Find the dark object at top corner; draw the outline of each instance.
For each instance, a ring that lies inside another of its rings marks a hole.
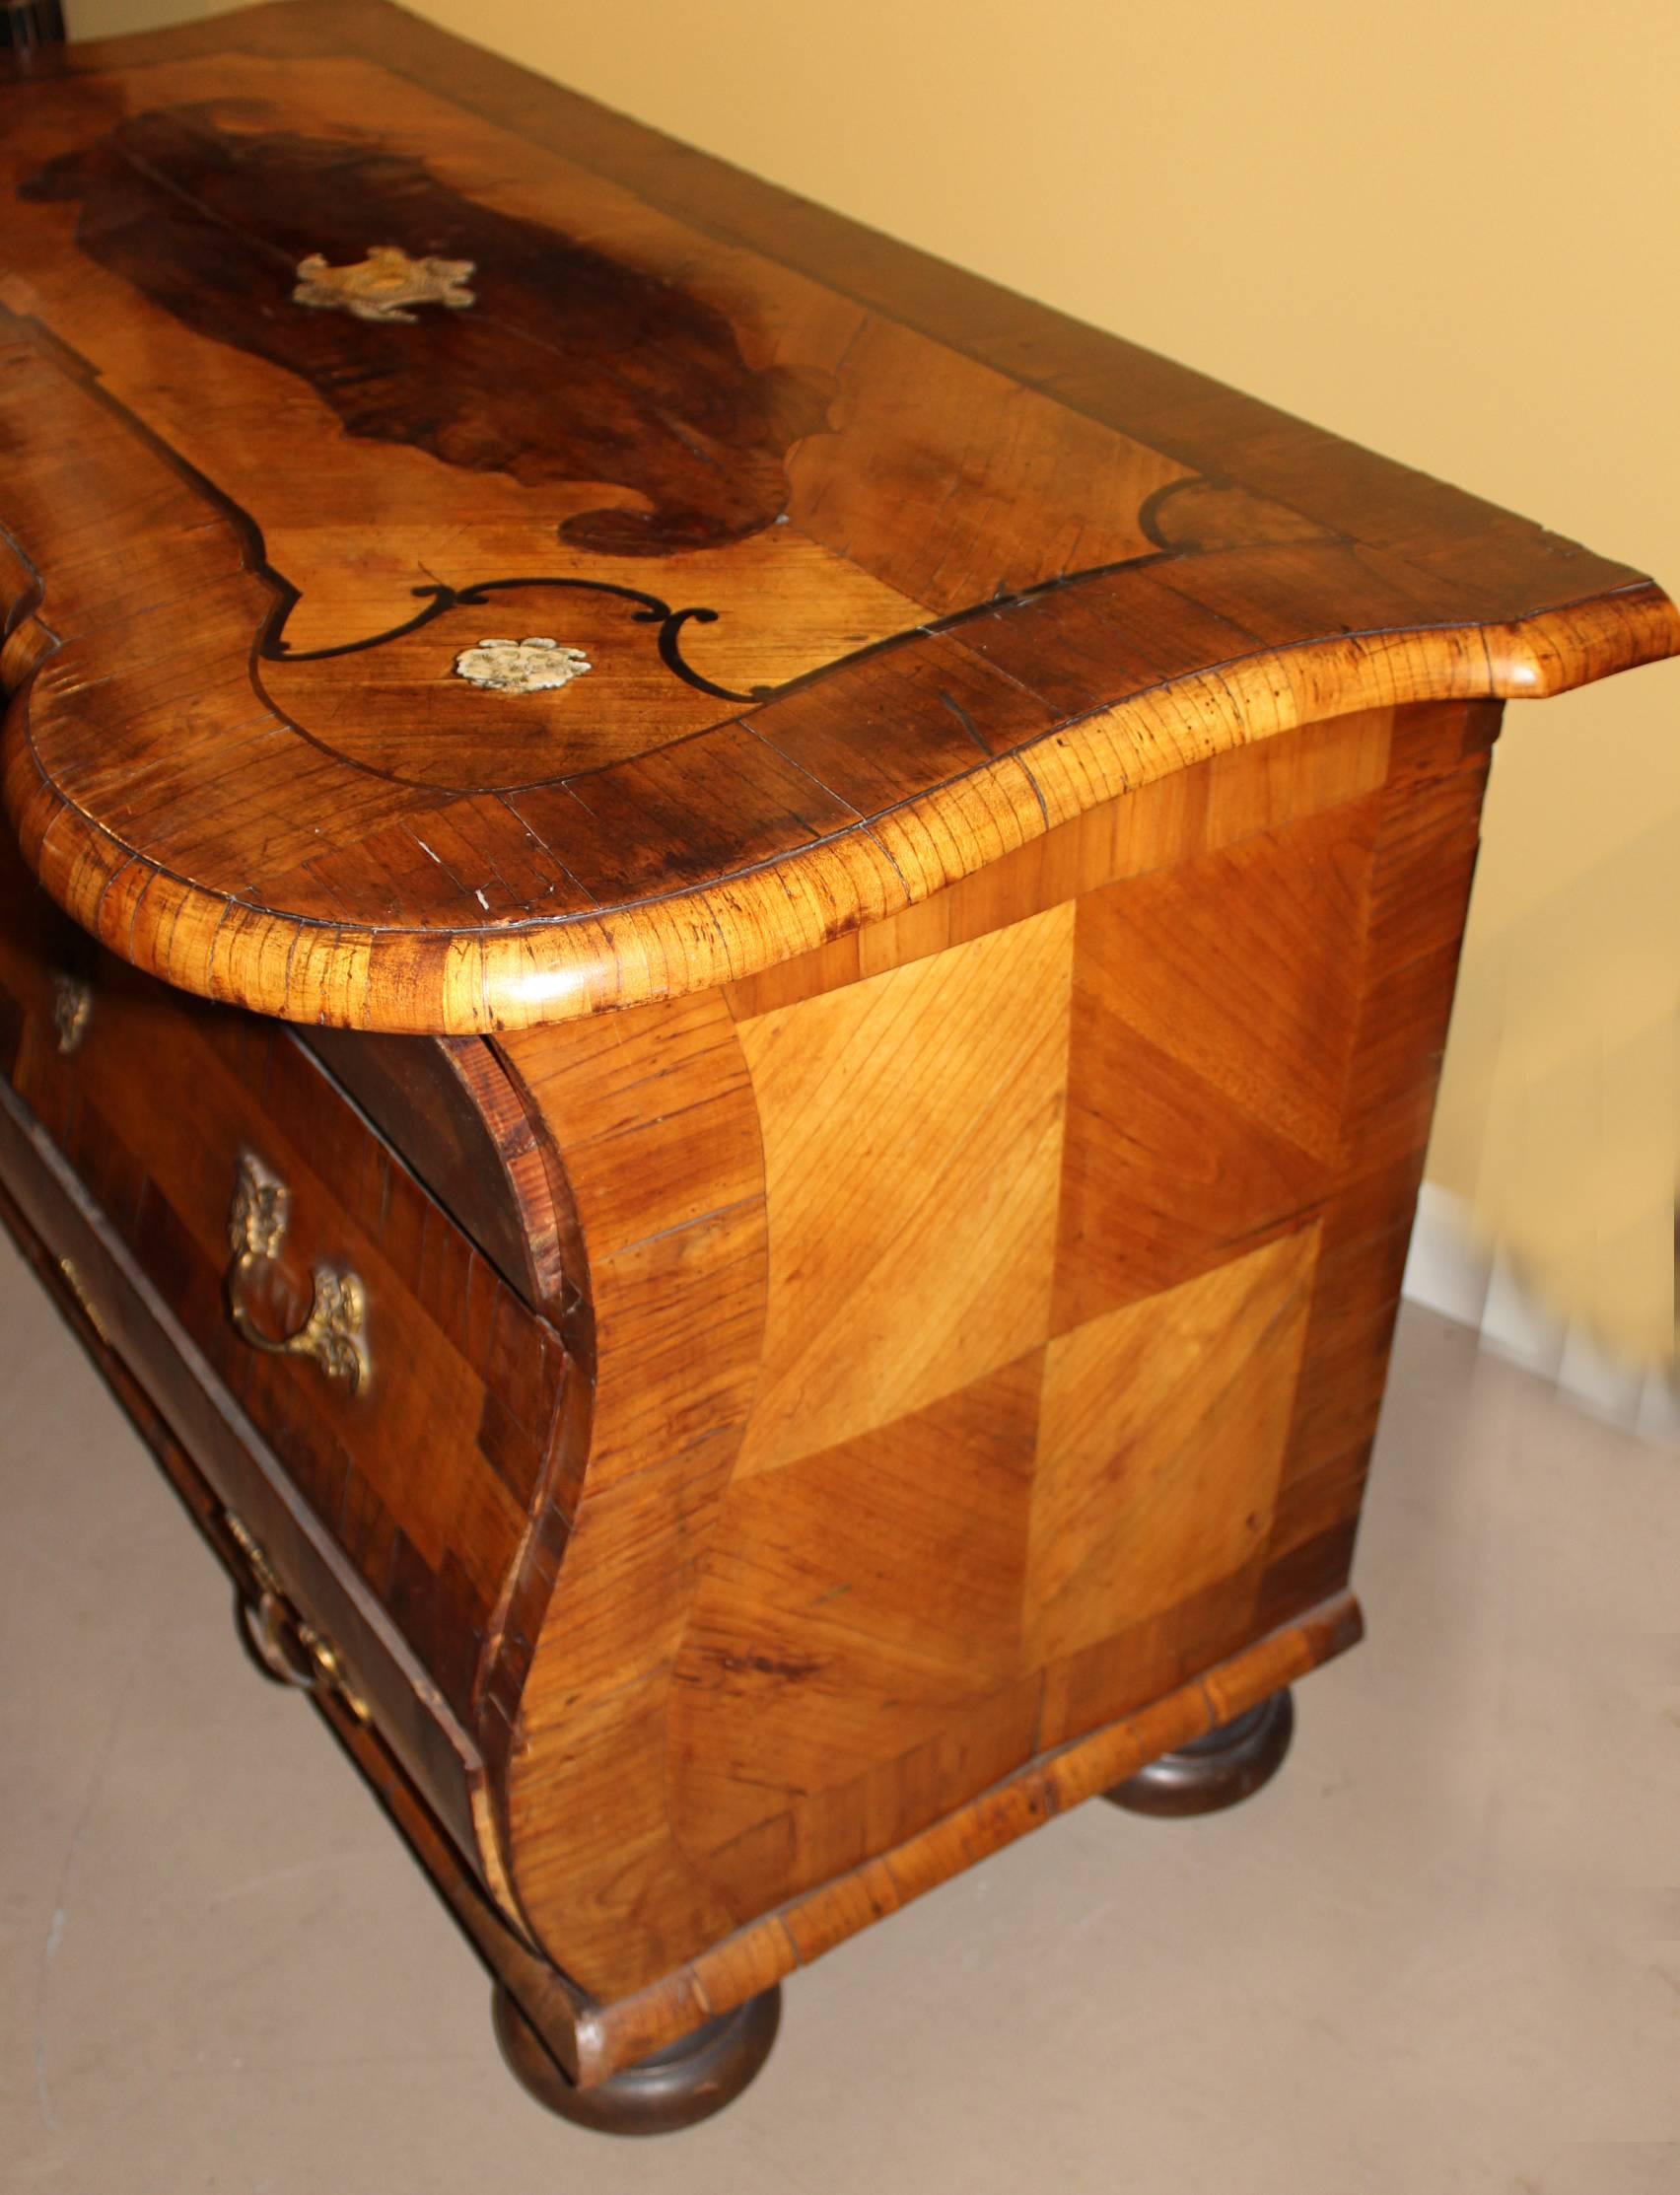
[[[63,42],[65,28],[60,0],[0,0],[0,51],[27,52],[35,47]]]

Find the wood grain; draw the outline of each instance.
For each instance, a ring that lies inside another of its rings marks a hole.
[[[1680,650],[1680,615],[1651,583],[1507,515],[740,177],[366,0],[289,2],[0,74],[0,180],[11,214],[0,293],[0,773],[22,859],[0,859],[0,1213],[96,1272],[94,1304],[175,1474],[253,1506],[300,1610],[341,1624],[378,1732],[352,1745],[492,1965],[577,2079],[600,2080],[1353,1642],[1350,1566],[1445,1032],[1499,709]],[[247,1346],[226,1316],[227,1206],[245,1151],[292,1185],[292,1229],[259,1307],[278,1334],[307,1311],[316,1262],[363,1276],[375,1372],[361,1398]],[[473,259],[474,302],[379,324],[296,302],[298,258],[353,259],[375,219],[395,248]],[[492,691],[455,674],[457,654],[493,637],[563,641],[589,668],[539,694]],[[64,1048],[59,976],[94,985],[93,1020]]]
[[[456,1715],[470,1722],[498,1644],[497,1612],[537,1496],[559,1407],[564,1361],[561,1345],[349,1106],[286,1029],[178,997],[103,955],[51,913],[11,853],[0,859],[0,991],[15,1017],[7,1079],[90,1192],[232,1397],[283,1459],[291,1479],[406,1638]],[[252,1152],[291,1191],[285,1243],[260,1277],[259,1318],[275,1335],[296,1330],[311,1310],[314,1266],[354,1271],[366,1287],[370,1381],[356,1395],[329,1384],[312,1360],[259,1355],[228,1317],[229,1219],[239,1160]],[[54,1029],[54,984],[67,971],[93,986],[86,1033],[67,1055]]]
[[[531,1305],[548,1305],[562,1321],[579,1291],[567,1278],[568,1245],[575,1238],[575,1222],[565,1201],[564,1183],[546,1165],[522,1102],[486,1046],[475,1041],[385,1038],[319,1028],[303,1032],[303,1040],[500,1272]]]
[[[1651,583],[1477,502],[738,177],[381,8],[294,3],[0,77],[10,269],[0,289],[0,411],[5,804],[51,895],[115,951],[187,990],[305,1022],[392,1032],[489,1034],[740,981],[887,920],[1135,789],[1313,721],[1431,699],[1539,696],[1674,651],[1680,618]],[[477,304],[387,327],[291,302],[300,254],[354,255],[375,224],[476,261]],[[584,646],[590,673],[545,696],[485,693],[453,674],[458,653],[495,633]]]
[[[559,2062],[582,2086],[592,2086],[787,1974],[1059,1811],[1097,1793],[1147,1759],[1197,1735],[1358,1642],[1358,1605],[1345,1597],[1256,1644],[1140,1716],[1068,1746],[946,1823],[712,1947],[695,1962],[611,2005],[595,2002],[532,1951],[513,1915],[499,1910],[484,1888],[469,1825],[457,1815],[459,1774],[443,1780],[391,1733],[401,1715],[367,1726],[331,1691],[315,1694],[317,1708],[490,1971],[512,1990]],[[245,1589],[238,1552],[228,1538],[223,1498],[113,1347],[95,1329],[31,1221],[0,1187],[0,1218],[75,1328],[86,1350],[158,1458],[212,1548]]]
[[[594,1416],[561,1475],[577,1492],[524,1690],[506,1709],[510,1859],[525,1918],[555,1963],[603,2002],[636,1996],[787,1900],[812,1898],[973,1806],[1050,1752],[1138,1712],[1344,1588],[1440,1052],[1493,726],[1481,705],[1435,705],[1336,719],[1187,766],[1059,827],[931,902],[718,994],[504,1036],[496,1048],[564,1165],[594,1310]]]
[[[1049,1313],[1064,1105],[1072,909],[1063,906],[808,1003],[741,1024],[740,1038],[764,1137],[766,1185],[772,1208],[770,1309],[757,1391],[736,1468],[742,1474],[777,1467],[859,1430],[900,1417],[1015,1355],[1019,1339],[1043,1332]]]
[[[329,1637],[352,1685],[382,1733],[380,1741],[442,1823],[461,1861],[477,1873],[484,1865],[473,1812],[484,1794],[483,1764],[474,1743],[385,1611],[288,1481],[283,1465],[250,1426],[204,1385],[181,1351],[174,1316],[107,1221],[10,1090],[0,1090],[0,1217],[57,1303],[117,1399],[207,1529],[246,1596],[255,1592],[248,1560],[230,1532],[229,1512],[236,1514],[284,1582],[293,1603]]]

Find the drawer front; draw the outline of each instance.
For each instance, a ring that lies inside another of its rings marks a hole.
[[[9,1089],[0,1084],[0,1219],[50,1289],[73,1300],[89,1329],[95,1357],[125,1410],[239,1581],[243,1604],[260,1620],[262,1593],[279,1585],[292,1636],[281,1641],[314,1690],[338,1690],[353,1714],[369,1719],[470,1864],[484,1872],[474,1808],[484,1770],[477,1746],[335,1543],[298,1496],[282,1466],[223,1396],[194,1350],[52,1143]],[[310,1656],[302,1625],[332,1658]]]
[[[456,1713],[470,1717],[535,1498],[559,1400],[565,1359],[558,1342],[400,1164],[284,1026],[183,998],[98,952],[14,875],[0,903],[0,1065],[227,1390],[245,1412]]]

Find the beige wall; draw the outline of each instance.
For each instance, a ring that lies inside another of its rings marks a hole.
[[[1204,369],[1680,584],[1680,328],[1674,285],[1680,179],[1680,8],[1671,0],[1415,0],[1403,11],[1349,7],[1344,0],[1211,0],[1174,7],[1095,0],[854,0],[838,8],[792,0],[418,0],[421,13],[748,168]],[[1671,1219],[1680,1063],[1680,667],[1668,666],[1540,707],[1513,705],[1499,758],[1432,1171],[1524,1258],[1555,1303],[1642,1355],[1673,1345]],[[207,10],[165,0],[69,0],[78,33]]]
[[[229,11],[228,5],[218,5],[216,0],[61,0],[69,36],[74,40],[102,37],[154,29]]]

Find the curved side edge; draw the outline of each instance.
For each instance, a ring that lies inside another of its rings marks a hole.
[[[535,1279],[545,1302],[563,1326],[580,1290],[571,1277],[582,1268],[578,1224],[564,1170],[556,1154],[544,1148],[519,1084],[493,1049],[478,1041],[451,1041],[447,1055],[455,1077],[468,1096],[494,1145],[520,1214]]]
[[[1221,751],[1356,710],[1429,700],[1543,698],[1680,652],[1680,611],[1652,582],[1505,624],[1445,626],[1312,640],[1255,654],[1162,683],[1060,728],[861,826],[702,887],[591,915],[468,934],[314,923],[225,898],[144,863],[60,798],[42,776],[28,740],[28,688],[15,698],[4,722],[4,800],[28,860],[50,894],[81,924],[132,963],[187,991],[289,1020],[400,1033],[476,1034],[514,1030],[694,993],[752,973],[915,903],[1091,807]]]
[[[560,1142],[588,1267],[580,1276],[594,1311],[595,1364],[578,1369],[575,1416],[564,1431],[537,1534],[549,1558],[536,1566],[519,1632],[529,1643],[523,1665],[498,1667],[477,1733],[498,1793],[513,1889],[543,1951],[582,1984],[603,1989],[600,1944],[638,1946],[642,1975],[670,1966],[668,1906],[694,1919],[689,1945],[726,1936],[741,1919],[680,1850],[668,1819],[665,1767],[666,1698],[702,1561],[730,1482],[760,1367],[769,1275],[763,1153],[749,1076],[732,1017],[716,996],[527,1036],[499,1048],[532,1111]]]

